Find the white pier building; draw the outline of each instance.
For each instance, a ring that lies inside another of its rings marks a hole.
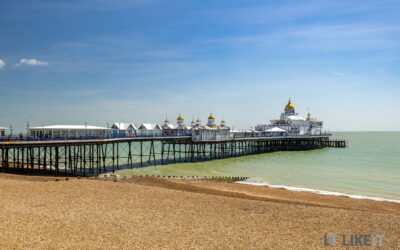
[[[126,123],[116,122],[111,126],[112,134],[113,137],[120,136],[136,136],[137,134],[138,129],[137,128],[134,124],[130,123]]]
[[[173,135],[182,136],[189,135],[191,127],[184,124],[184,119],[182,115],[180,113],[177,119],[177,124],[170,123],[166,117],[166,119],[162,127],[162,131],[163,135]],[[194,123],[192,120],[192,124]]]
[[[215,118],[211,113],[209,117],[208,116],[208,121],[206,125],[201,125],[201,122],[198,118],[197,122],[191,130],[192,134],[192,137],[193,141],[220,141],[227,140],[231,139],[230,131],[229,127],[225,125],[225,121],[223,120],[222,120],[220,125],[215,124]]]
[[[310,112],[307,114],[307,118],[302,118],[299,114],[295,112],[295,108],[290,99],[285,107],[284,112],[277,118],[270,121],[270,124],[261,124],[256,126],[256,130],[261,132],[270,133],[276,135],[319,135],[323,133],[323,122],[315,118],[311,118]]]
[[[89,137],[102,138],[107,137],[110,133],[110,128],[102,127],[87,125],[87,123],[84,125],[54,125],[46,126],[30,127],[28,122],[28,134],[31,138],[42,139],[47,139],[80,138],[85,138]]]

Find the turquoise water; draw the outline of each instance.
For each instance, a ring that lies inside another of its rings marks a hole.
[[[252,177],[246,182],[250,184],[266,185],[284,187],[295,190],[315,190],[328,191],[321,193],[332,194],[341,193],[356,197],[360,196],[377,197],[387,199],[400,200],[400,132],[343,132],[334,133],[333,137],[348,140],[348,148],[329,148],[317,150],[294,152],[277,152],[195,163],[183,163],[117,171],[116,173],[122,176],[137,175],[209,176],[247,176]]]

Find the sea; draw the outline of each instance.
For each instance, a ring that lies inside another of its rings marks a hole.
[[[400,132],[337,132],[333,134],[332,139],[343,139],[347,141],[347,148],[328,148],[305,151],[289,151],[268,153],[193,163],[181,163],[120,170],[115,173],[121,176],[143,175],[188,176],[243,176],[250,177],[245,181],[239,183],[253,185],[268,186],[274,188],[282,188],[294,191],[301,191],[312,192],[327,195],[342,195],[358,199],[364,199],[383,200],[400,203]]]

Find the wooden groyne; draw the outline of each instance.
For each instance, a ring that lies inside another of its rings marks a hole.
[[[0,172],[13,172],[43,174],[99,175],[99,174],[125,168],[133,168],[183,162],[195,162],[279,151],[293,151],[319,149],[329,147],[346,147],[346,142],[342,140],[329,140],[329,137],[317,136],[294,136],[290,137],[260,137],[238,138],[222,141],[192,141],[191,137],[162,137],[132,138],[59,141],[26,141],[0,142]]]

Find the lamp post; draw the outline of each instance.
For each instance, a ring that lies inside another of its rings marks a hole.
[[[13,130],[12,123],[10,123],[10,136],[14,135],[13,134]]]
[[[27,137],[30,137],[30,131],[29,127],[30,125],[30,121],[28,120],[26,120],[27,130]]]
[[[106,133],[105,134],[107,139],[109,136],[109,129],[110,123],[109,125],[108,121],[106,125],[107,127]]]

